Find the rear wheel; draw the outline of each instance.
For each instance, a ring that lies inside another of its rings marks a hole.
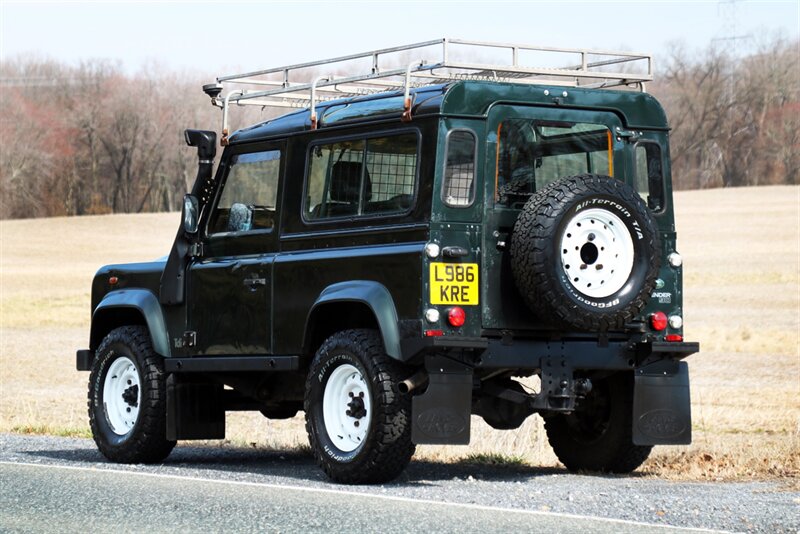
[[[358,329],[342,331],[328,338],[319,349],[313,362],[307,379],[305,403],[306,425],[310,443],[318,463],[333,480],[345,483],[379,483],[391,480],[404,470],[416,449],[411,441],[411,397],[398,392],[397,386],[407,375],[402,366],[385,354],[380,336],[375,330]]]
[[[111,331],[104,339],[97,351],[90,377],[88,397],[88,406],[90,425],[94,439],[101,453],[112,461],[123,463],[148,463],[161,461],[168,456],[177,442],[166,439],[166,402],[165,377],[162,358],[153,351],[149,335],[146,329],[140,326],[125,326]]]
[[[633,393],[633,378],[631,373],[621,373],[605,379],[593,381],[593,388],[581,402],[572,414],[545,417],[545,428],[550,444],[559,460],[571,471],[579,470],[625,473],[633,471],[647,459],[652,447],[634,445],[632,439]]]

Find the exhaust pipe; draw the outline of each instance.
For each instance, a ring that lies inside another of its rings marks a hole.
[[[409,393],[418,387],[422,386],[428,382],[428,375],[425,370],[421,370],[404,381],[403,381],[398,384],[398,390],[401,394],[405,394]]]

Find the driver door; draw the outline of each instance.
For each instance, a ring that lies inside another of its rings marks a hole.
[[[188,342],[192,355],[209,355],[271,354],[272,350],[272,299],[273,265],[277,252],[280,188],[285,150],[283,144],[260,144],[256,146],[232,147],[220,173],[221,184],[204,225],[203,254],[190,265],[188,280]]]

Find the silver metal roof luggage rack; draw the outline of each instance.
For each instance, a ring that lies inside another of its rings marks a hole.
[[[652,56],[648,54],[602,50],[559,48],[507,43],[484,42],[445,38],[316,61],[219,77],[215,83],[204,85],[203,90],[212,98],[212,104],[222,108],[223,118],[221,144],[227,144],[229,108],[231,104],[276,107],[309,108],[311,117],[311,129],[317,128],[316,104],[322,101],[394,90],[404,90],[402,117],[405,121],[411,118],[411,88],[466,79],[587,87],[635,86],[644,92],[645,83],[653,79]],[[530,63],[533,58],[537,59],[536,67]]]

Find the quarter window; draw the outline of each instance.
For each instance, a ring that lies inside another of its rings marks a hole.
[[[655,211],[661,210],[664,206],[663,177],[661,150],[659,144],[652,142],[640,142],[636,147],[635,151],[636,165],[636,188],[640,195],[647,203],[649,208]]]
[[[353,140],[313,146],[310,152],[306,190],[305,217],[308,221],[340,217],[354,217],[408,212],[412,205],[416,188],[417,164],[417,137],[415,132],[401,135]]]
[[[209,233],[229,232],[273,229],[280,169],[281,152],[277,150],[234,155],[229,161],[224,186],[218,203],[211,217],[209,225]]]
[[[502,122],[499,128],[499,140],[497,168],[497,199],[499,203],[509,205],[524,202],[536,191],[560,178],[588,172],[613,176],[613,161],[611,131],[603,124],[579,123],[517,119],[510,119]]]
[[[447,146],[447,157],[445,169],[442,198],[445,204],[452,207],[463,207],[471,205],[474,200],[475,189],[474,184],[476,139],[472,132],[465,130],[454,130],[448,135]]]

